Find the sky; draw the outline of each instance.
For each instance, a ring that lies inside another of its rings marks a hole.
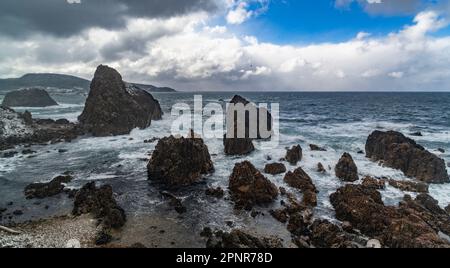
[[[0,5],[0,78],[17,77],[27,73],[64,73],[91,79],[97,65],[106,64],[117,69],[127,81],[147,83],[189,91],[252,91],[450,91],[450,0],[198,0],[6,0],[1,0]]]

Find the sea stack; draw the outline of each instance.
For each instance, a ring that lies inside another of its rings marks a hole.
[[[375,131],[368,138],[366,145],[366,156],[374,161],[378,161],[382,160],[384,164],[389,167],[401,170],[406,176],[415,178],[421,181],[429,183],[446,183],[450,182],[450,179],[446,169],[445,161],[428,151],[423,147],[419,145],[413,140],[406,137],[400,133],[392,131],[387,132]]]
[[[90,92],[83,112],[78,118],[80,123],[87,132],[91,133],[95,136],[112,136],[129,134],[133,129],[138,128],[145,129],[151,125],[152,120],[160,120],[162,117],[162,112],[158,101],[149,93],[137,87],[127,87],[119,73],[114,69],[104,65],[100,65],[97,69],[93,80],[92,80]]]
[[[10,92],[6,94],[1,106],[8,107],[43,107],[56,106],[59,104],[54,100],[50,96],[44,89],[34,88],[29,88]]]

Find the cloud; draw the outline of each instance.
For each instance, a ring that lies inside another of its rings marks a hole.
[[[241,24],[243,23],[252,17],[257,16],[267,11],[269,6],[270,2],[269,0],[228,0],[227,2],[228,12],[226,16],[227,23],[232,24]]]
[[[347,8],[353,3],[358,3],[367,13],[375,15],[387,15],[410,14],[414,14],[420,10],[430,2],[426,0],[363,0],[335,0],[335,6],[339,8]]]
[[[80,33],[82,31],[94,27],[99,27],[107,29],[115,29],[126,26],[127,18],[133,17],[138,18],[165,18],[183,15],[198,11],[213,12],[218,8],[218,1],[212,0],[163,0],[86,0],[2,0],[0,3],[0,34],[18,37],[23,37],[37,32],[50,34],[56,36],[69,36]]]
[[[418,14],[411,23],[398,31],[382,36],[361,33],[345,42],[302,45],[281,45],[260,41],[252,36],[241,36],[229,31],[226,26],[213,26],[209,24],[210,15],[200,12],[165,18],[126,18],[124,27],[116,29],[89,28],[74,36],[62,37],[40,34],[18,41],[5,36],[0,36],[0,73],[6,76],[17,76],[30,72],[53,72],[73,74],[91,79],[97,64],[108,64],[118,69],[126,80],[171,86],[181,90],[392,90],[445,90],[450,88],[450,53],[450,36],[433,36],[432,33],[447,26],[447,22],[435,11],[426,11]]]

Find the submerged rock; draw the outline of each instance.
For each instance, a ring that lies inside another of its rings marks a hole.
[[[265,237],[257,237],[240,230],[234,230],[229,233],[224,232],[220,231],[215,232],[208,240],[206,246],[208,248],[218,248],[241,249],[255,249],[282,248],[283,246],[279,238]]]
[[[446,169],[444,160],[431,153],[411,139],[406,137],[400,133],[392,131],[387,132],[375,131],[368,138],[366,145],[366,156],[375,161],[382,160],[386,166],[403,171],[406,176],[416,178],[421,181],[429,183],[446,183],[450,182],[450,179]]]
[[[175,187],[186,186],[198,182],[202,179],[202,175],[206,175],[214,172],[214,167],[207,147],[204,143],[202,139],[192,138],[176,138],[171,136],[160,140],[159,140],[148,165],[148,175],[150,180],[158,180],[170,187]]]
[[[344,153],[335,168],[335,172],[337,177],[346,182],[354,182],[359,180],[358,171],[358,169],[351,155],[347,153]]]
[[[310,206],[313,207],[317,206],[317,194],[318,192],[310,177],[303,169],[299,167],[293,172],[289,172],[285,175],[284,180],[288,185],[301,191],[303,195],[302,204],[306,206]]]
[[[182,214],[187,212],[187,208],[183,205],[182,200],[182,199],[175,196],[175,195],[165,191],[164,191],[160,194],[169,200],[169,205],[173,207],[177,213]]]
[[[281,163],[274,163],[270,164],[267,164],[265,167],[264,172],[268,174],[275,175],[285,173],[287,170],[285,165]]]
[[[47,183],[34,183],[27,186],[24,191],[25,195],[27,199],[35,199],[33,198],[41,199],[57,195],[64,191],[64,184],[71,182],[74,178],[68,175],[66,176],[59,176],[55,178],[51,181]]]
[[[123,227],[126,221],[126,216],[124,211],[117,203],[113,196],[113,191],[111,186],[105,185],[99,188],[96,187],[95,182],[91,182],[82,187],[75,195],[74,206],[72,213],[73,215],[78,216],[89,213],[92,213],[100,222],[105,228],[118,228]]]
[[[302,153],[302,149],[300,145],[295,145],[297,146],[294,146],[290,149],[287,150],[286,157],[285,156],[286,161],[292,165],[297,165],[297,163],[301,161],[303,156]]]
[[[278,195],[278,188],[258,171],[250,162],[246,161],[241,163],[236,164],[230,177],[229,184],[229,189],[230,189],[232,198],[238,207],[243,208],[250,208],[255,205],[266,204],[275,200]]]
[[[313,151],[319,151],[324,152],[328,151],[326,149],[314,144],[310,144],[309,147],[310,145],[310,150]]]
[[[28,89],[24,89],[10,92],[6,94],[4,98],[1,106],[8,107],[41,107],[56,106],[59,104],[52,99],[48,93],[44,89],[34,88],[30,88]]]
[[[86,131],[91,133],[95,136],[105,136],[129,134],[133,129],[138,128],[145,129],[151,125],[152,120],[160,120],[162,116],[162,111],[158,101],[154,99],[151,94],[137,87],[127,87],[123,81],[121,76],[116,70],[100,64],[96,71],[91,86],[90,92],[83,112],[78,118],[80,123]]]

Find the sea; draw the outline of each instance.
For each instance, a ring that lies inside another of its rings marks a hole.
[[[235,164],[249,159],[258,169],[263,170],[265,165],[285,156],[286,148],[299,144],[303,149],[303,159],[299,164],[310,176],[320,192],[318,198],[319,204],[315,211],[315,217],[336,221],[328,196],[344,185],[334,174],[334,167],[343,153],[348,152],[352,155],[358,167],[360,177],[369,176],[392,178],[398,180],[409,180],[400,171],[385,167],[371,161],[357,151],[364,150],[367,137],[375,130],[392,130],[399,131],[412,138],[433,153],[450,163],[450,93],[429,93],[347,92],[343,93],[327,92],[205,92],[198,93],[182,92],[176,93],[157,93],[153,96],[160,101],[164,114],[163,120],[153,122],[149,128],[142,130],[137,129],[125,136],[97,138],[85,136],[68,143],[31,147],[37,154],[30,156],[18,155],[9,159],[0,159],[0,207],[8,207],[8,203],[13,202],[12,209],[22,209],[25,215],[14,218],[15,222],[56,216],[70,213],[73,201],[63,196],[59,196],[40,201],[24,199],[23,190],[28,183],[46,181],[67,171],[71,171],[76,179],[68,187],[77,188],[90,181],[112,185],[117,199],[130,218],[146,215],[170,218],[194,233],[198,233],[205,227],[221,229],[240,228],[257,229],[264,233],[288,236],[284,227],[270,217],[268,210],[280,207],[280,200],[269,206],[255,208],[262,214],[254,219],[249,211],[236,211],[228,195],[220,200],[205,196],[204,191],[207,187],[220,187],[227,189],[229,178]],[[280,142],[276,148],[258,150],[246,157],[229,157],[224,154],[223,141],[219,139],[205,139],[215,166],[215,173],[206,177],[202,183],[175,192],[183,201],[187,208],[187,213],[181,216],[171,209],[160,193],[163,186],[148,180],[146,165],[157,143],[143,143],[147,139],[167,137],[171,134],[172,121],[177,118],[170,114],[174,104],[185,103],[193,107],[194,95],[202,95],[203,104],[228,102],[236,93],[256,103],[279,103]],[[83,109],[87,94],[72,93],[51,95],[61,105],[47,108],[16,107],[17,111],[30,111],[35,118],[65,118],[75,123]],[[430,194],[444,207],[450,204],[450,184],[430,185]],[[388,186],[381,192],[386,205],[397,205],[406,194],[415,197],[414,193],[406,193]],[[266,176],[278,186],[289,188],[283,181],[283,175]],[[314,152],[309,149],[309,143],[326,148],[327,152]],[[317,165],[320,161],[328,171],[324,174],[317,173]],[[422,132],[422,137],[410,136],[414,132]],[[288,165],[289,171],[297,168]],[[301,194],[289,189],[301,198]]]

